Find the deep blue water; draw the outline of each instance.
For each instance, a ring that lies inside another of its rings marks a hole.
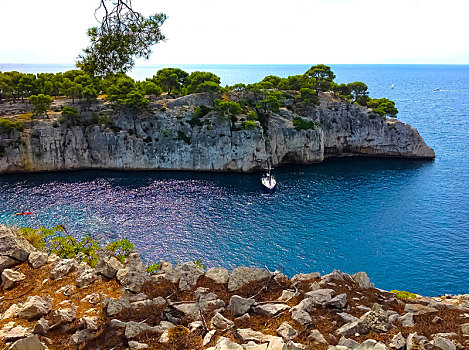
[[[290,275],[300,272],[320,271],[325,273],[338,269],[348,272],[366,271],[379,288],[406,290],[426,295],[469,292],[469,66],[419,65],[332,65],[338,82],[365,81],[373,97],[387,97],[396,101],[400,119],[416,127],[429,145],[434,148],[437,156],[434,162],[387,159],[331,159],[320,165],[302,166],[284,166],[274,171],[280,184],[275,195],[262,194],[259,187],[259,174],[223,174],[176,172],[128,172],[88,171],[0,176],[0,222],[25,226],[65,224],[75,235],[90,233],[104,240],[129,237],[148,261],[163,259],[175,262],[201,258],[208,266],[265,265],[272,270],[278,269]],[[210,70],[221,76],[223,84],[255,82],[270,74],[284,76],[303,73],[309,66],[294,65],[290,66],[178,66],[187,70]],[[0,70],[43,71],[64,71],[72,66],[9,66],[0,64]],[[140,67],[131,74],[138,79],[153,75],[157,68]],[[14,212],[25,209],[35,211],[35,215],[28,217],[15,217]]]

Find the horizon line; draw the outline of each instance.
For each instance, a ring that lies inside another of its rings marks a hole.
[[[295,65],[299,66],[304,65],[313,65],[317,64],[336,65],[403,65],[469,65],[469,63],[157,63],[151,64],[136,65],[132,68],[141,67],[150,67],[166,65],[166,66],[175,65],[185,65],[218,66],[226,65],[239,66],[291,66]],[[22,63],[0,62],[0,65],[52,65],[76,66],[72,63]]]

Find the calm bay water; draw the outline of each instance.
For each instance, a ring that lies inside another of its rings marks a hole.
[[[331,65],[339,82],[364,81],[368,86],[372,97],[387,97],[395,101],[400,112],[399,119],[416,127],[429,145],[434,148],[437,156],[434,162],[387,159],[331,159],[322,164],[307,166],[284,166],[274,171],[280,184],[275,195],[263,195],[259,187],[259,174],[223,174],[176,172],[133,172],[87,171],[0,176],[0,222],[22,226],[31,226],[64,224],[76,235],[88,233],[105,240],[127,237],[134,243],[147,261],[168,260],[174,262],[201,259],[209,266],[265,265],[271,269],[278,269],[290,275],[300,272],[319,271],[325,273],[338,269],[348,272],[366,271],[379,288],[408,290],[426,295],[445,293],[469,293],[469,66],[399,65]],[[220,75],[223,84],[258,81],[268,74],[285,76],[303,73],[309,67],[305,65],[279,66],[178,66],[188,71],[208,70]],[[17,70],[26,72],[65,71],[73,66],[17,65],[0,64],[0,71]],[[131,75],[138,80],[154,74],[159,67],[137,67]],[[33,210],[35,215],[27,217],[13,216],[19,210]]]

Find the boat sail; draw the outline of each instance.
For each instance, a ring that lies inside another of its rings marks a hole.
[[[267,169],[266,174],[263,175],[261,179],[261,183],[264,191],[268,193],[272,193],[275,191],[277,184],[275,177],[271,174],[271,166],[269,161]]]

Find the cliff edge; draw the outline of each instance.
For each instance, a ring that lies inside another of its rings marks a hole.
[[[213,96],[207,93],[194,94],[175,99],[162,99],[151,104],[149,111],[140,113],[124,110],[114,111],[108,103],[101,100],[91,107],[81,108],[80,117],[74,120],[63,118],[59,112],[64,106],[72,105],[70,100],[58,98],[54,105],[55,111],[48,118],[39,120],[28,118],[22,120],[24,131],[0,129],[0,173],[46,171],[80,169],[107,169],[140,170],[156,169],[218,171],[239,171],[246,172],[264,168],[266,160],[271,159],[274,166],[287,163],[315,163],[334,156],[364,156],[432,159],[436,155],[415,129],[399,120],[380,117],[369,108],[342,101],[332,93],[319,92],[319,106],[298,107],[292,98],[287,97],[282,108],[276,113],[270,112],[266,124],[262,125],[257,121],[247,124],[247,116],[241,114],[233,118],[222,118],[214,109],[201,116],[196,115],[195,108],[199,106],[213,106]],[[299,127],[294,122],[300,120],[307,126]],[[19,116],[10,116],[14,120]]]
[[[123,264],[107,250],[98,252],[99,258],[94,268],[75,259],[62,259],[55,255],[37,250],[13,230],[0,225],[0,271],[2,282],[0,289],[0,349],[129,349],[292,350],[318,349],[323,350],[388,350],[421,349],[444,350],[468,349],[469,343],[469,295],[437,297],[423,297],[403,292],[391,293],[375,288],[364,271],[351,275],[338,271],[323,275],[317,273],[299,274],[290,278],[277,271],[272,272],[264,268],[238,267],[231,271],[221,267],[206,268],[201,264],[191,262],[174,266],[164,261],[149,273],[135,252],[130,253]]]

